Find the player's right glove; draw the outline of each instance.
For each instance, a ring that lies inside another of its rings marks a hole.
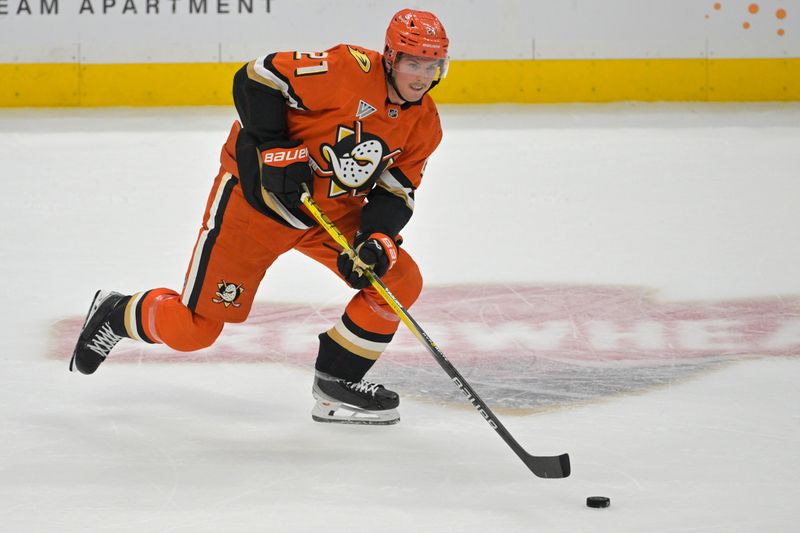
[[[300,141],[279,140],[263,144],[259,148],[261,164],[261,183],[266,190],[272,193],[288,208],[298,207],[301,203],[301,196],[304,191],[302,185],[306,184],[310,192],[313,191],[313,174],[309,164],[308,147]]]
[[[337,259],[338,270],[350,286],[356,289],[363,289],[371,284],[364,274],[366,269],[371,268],[374,274],[381,278],[396,263],[398,255],[397,243],[387,235],[380,233],[373,233],[366,237],[359,231],[354,240],[354,248],[348,252],[342,251]]]

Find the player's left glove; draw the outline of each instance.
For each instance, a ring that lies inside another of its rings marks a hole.
[[[399,238],[397,243],[387,235],[380,233],[373,233],[367,236],[358,231],[354,240],[354,248],[348,252],[341,252],[337,260],[338,270],[350,286],[356,289],[362,289],[370,285],[369,281],[364,274],[366,269],[371,269],[374,274],[381,278],[396,263],[398,256],[398,250]]]

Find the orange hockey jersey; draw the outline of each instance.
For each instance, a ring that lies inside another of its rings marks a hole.
[[[369,217],[367,230],[396,234],[410,217],[414,206],[414,191],[420,184],[427,159],[439,144],[442,134],[438,113],[432,99],[426,94],[419,103],[396,105],[389,102],[381,53],[349,45],[339,45],[324,52],[280,52],[261,57],[249,63],[238,72],[234,84],[234,95],[242,123],[243,132],[234,132],[239,152],[226,145],[228,155],[239,154],[238,167],[223,153],[223,167],[239,177],[249,202],[264,213],[291,227],[305,229],[315,224],[303,206],[289,210],[273,195],[261,187],[260,179],[251,162],[244,162],[252,148],[242,151],[243,143],[257,144],[281,138],[303,141],[309,147],[310,164],[314,172],[314,199],[333,221],[354,209],[363,209],[366,200],[383,210]]]

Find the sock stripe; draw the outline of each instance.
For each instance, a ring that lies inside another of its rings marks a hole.
[[[366,358],[376,360],[383,352],[387,347],[392,335],[382,335],[370,334],[372,338],[379,337],[383,342],[367,339],[349,329],[344,319],[346,315],[326,333],[338,344],[351,352]],[[361,328],[357,328],[362,332]]]
[[[382,344],[387,344],[392,340],[394,333],[387,334],[375,333],[358,326],[345,312],[341,317],[339,325],[354,335],[364,340]]]
[[[377,350],[366,348],[360,344],[362,343],[352,342],[354,337],[347,337],[341,334],[340,330],[335,327],[327,332],[327,335],[337,344],[349,352],[369,360],[377,360],[382,353],[383,349]]]
[[[153,344],[156,342],[150,338],[144,325],[144,322],[142,310],[144,303],[148,296],[153,291],[146,291],[138,300],[135,307],[135,322],[138,333],[141,339],[142,340],[147,343]]]
[[[126,306],[124,313],[124,320],[125,328],[130,338],[141,341],[145,340],[141,336],[137,325],[136,314],[136,310],[140,301],[145,293],[137,293],[132,295]]]
[[[142,307],[146,298],[153,291],[147,291],[134,294],[130,299],[126,307],[124,314],[124,321],[126,330],[130,338],[152,344],[155,343],[146,332],[143,321],[142,311]]]

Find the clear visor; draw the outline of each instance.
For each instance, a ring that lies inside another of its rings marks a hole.
[[[405,74],[418,75],[420,78],[430,80],[440,80],[446,77],[449,65],[449,57],[438,59],[434,59],[427,57],[417,56],[400,53],[392,68],[397,72]]]

